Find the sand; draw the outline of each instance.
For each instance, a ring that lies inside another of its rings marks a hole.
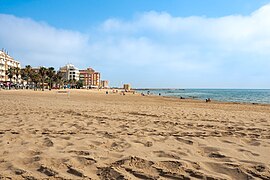
[[[270,179],[270,106],[266,105],[239,104],[195,101],[161,97],[144,96],[129,94],[125,95],[113,94],[106,95],[104,91],[76,90],[71,91],[70,97],[64,93],[56,93],[56,91],[35,92],[31,90],[0,90],[1,103],[0,116],[0,178],[25,179],[197,179]]]

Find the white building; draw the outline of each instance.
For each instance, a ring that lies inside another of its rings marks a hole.
[[[5,82],[10,81],[10,80],[6,74],[7,70],[10,68],[14,68],[16,67],[21,68],[20,62],[15,60],[10,56],[2,50],[1,52],[0,50],[0,82]],[[14,74],[13,78],[13,82],[17,81],[16,80],[16,76]],[[19,82],[21,82],[21,78],[19,74],[18,81]]]
[[[79,69],[75,67],[75,66],[71,64],[69,64],[65,65],[66,66],[60,68],[60,70],[59,70],[62,75],[63,75],[63,79],[68,80],[74,80],[78,81],[79,79]]]

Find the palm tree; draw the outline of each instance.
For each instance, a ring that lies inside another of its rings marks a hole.
[[[25,80],[27,85],[28,85],[29,81],[32,71],[32,67],[30,65],[26,65],[24,69],[23,69],[21,73],[23,81],[24,80]]]
[[[10,67],[7,71],[6,74],[10,80],[9,87],[9,89],[11,89],[12,77],[13,79],[14,73],[14,68]]]
[[[79,80],[76,82],[76,86],[78,86],[75,88],[80,89],[83,87],[83,80]]]
[[[60,88],[62,84],[63,86],[63,74],[61,72],[57,72],[53,77],[53,81],[56,82],[57,86],[59,85]]]
[[[33,83],[34,82],[35,85],[34,90],[37,90],[37,86],[38,82],[40,82],[41,77],[40,74],[32,70],[31,69],[30,76],[31,79]]]
[[[19,77],[21,72],[20,73],[21,69],[19,67],[15,67],[14,69],[14,73],[16,77],[16,88],[17,86]]]
[[[76,83],[76,80],[75,79],[71,79],[67,82],[70,84],[70,88],[73,89]]]
[[[44,83],[47,73],[47,68],[43,67],[40,67],[39,72],[40,78],[41,76],[42,86],[42,91],[44,91]]]
[[[25,69],[21,69],[20,75],[21,73],[21,79],[27,81],[28,81],[27,73],[26,73]]]
[[[49,67],[47,70],[47,73],[46,73],[48,77],[49,81],[49,88],[51,91],[52,85],[52,80],[55,74],[55,71],[53,67]]]
[[[63,81],[64,87],[67,87],[69,81],[65,79]]]

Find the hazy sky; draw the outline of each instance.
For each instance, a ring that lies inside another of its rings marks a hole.
[[[53,66],[57,69],[67,63],[72,63],[79,68],[92,67],[102,73],[102,79],[108,79],[111,86],[119,86],[123,83],[131,83],[133,87],[174,88],[270,88],[270,1],[262,0],[153,0],[57,0],[34,0],[30,1],[0,0],[0,48],[6,48],[14,58],[20,60],[23,66],[30,64],[34,66]]]

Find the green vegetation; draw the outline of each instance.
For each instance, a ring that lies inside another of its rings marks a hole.
[[[82,88],[83,86],[83,81],[79,80],[79,81],[72,79],[68,81],[63,79],[63,74],[59,73],[61,72],[56,72],[54,68],[52,67],[47,68],[43,67],[41,67],[38,69],[33,69],[30,65],[26,65],[25,68],[21,69],[17,67],[13,68],[9,68],[6,73],[9,79],[9,89],[11,89],[11,86],[14,82],[16,88],[22,88],[38,90],[39,89],[43,91],[47,88],[47,89],[52,90],[50,89],[56,88],[58,89],[66,87],[75,88]],[[20,79],[25,82],[24,83],[20,83]]]
[[[11,83],[14,81],[12,81],[14,74],[14,68],[9,68],[6,73],[6,74],[10,80],[9,87],[10,90],[11,88]]]

